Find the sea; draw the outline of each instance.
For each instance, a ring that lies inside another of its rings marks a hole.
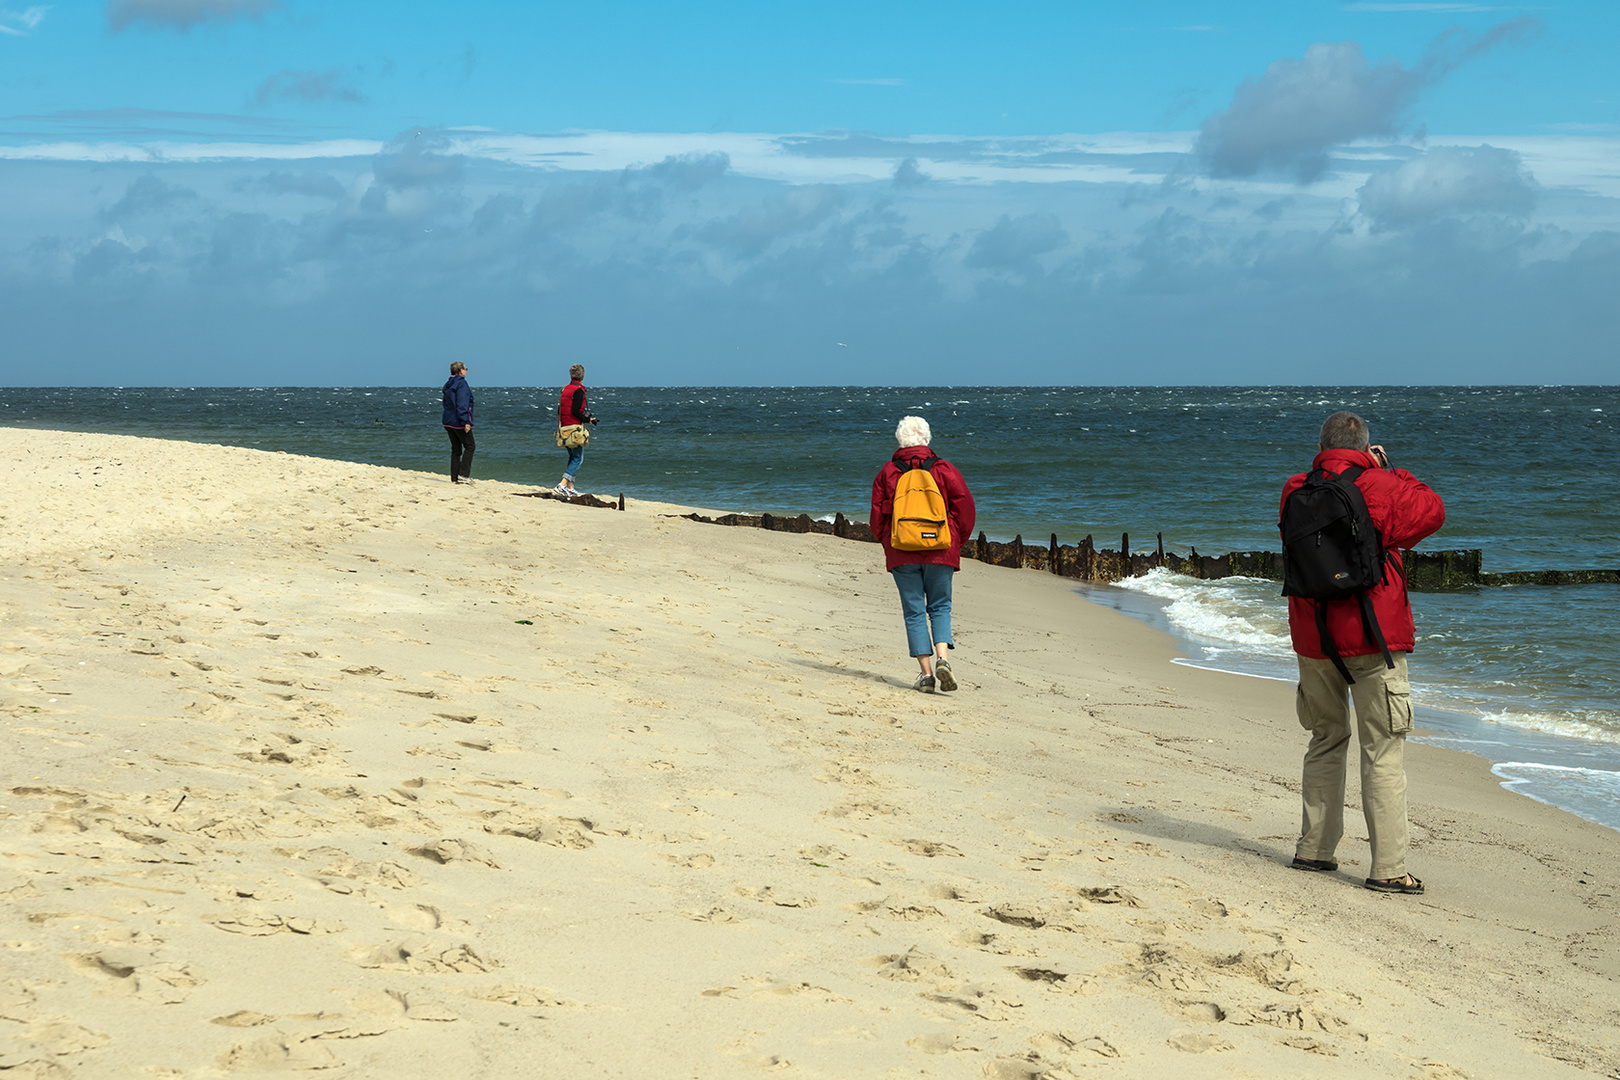
[[[1232,550],[1276,550],[1278,495],[1285,477],[1309,467],[1322,418],[1342,408],[1359,412],[1394,462],[1430,484],[1447,502],[1447,525],[1420,548],[1480,548],[1486,570],[1620,568],[1620,387],[595,387],[588,404],[601,417],[577,480],[581,490],[736,512],[866,518],[871,478],[894,449],[893,428],[903,414],[923,415],[933,427],[933,449],[964,472],[978,503],[978,528],[991,539],[1075,543],[1090,534],[1098,547],[1155,548],[1213,555]],[[1411,668],[1422,740],[1480,755],[1508,789],[1620,831],[1620,584],[1480,588],[1413,595],[1418,641]],[[7,388],[0,397],[0,425],[114,433],[241,446],[440,473],[448,472],[448,442],[440,426],[440,387],[263,388]],[[1189,663],[1259,678],[1292,679],[1285,606],[1275,582],[1241,578],[1207,582],[1156,571],[1116,586],[1075,586],[1076,602],[1106,604],[1177,637]],[[558,482],[564,455],[552,441],[558,388],[476,387],[476,477],[547,487]]]

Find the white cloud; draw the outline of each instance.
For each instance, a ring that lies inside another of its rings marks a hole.
[[[50,5],[30,7],[19,13],[0,11],[0,33],[12,36],[28,36],[43,20]]]
[[[1358,193],[1362,213],[1382,228],[1398,228],[1421,224],[1444,217],[1495,214],[1521,218],[1529,214],[1537,198],[1537,185],[1523,166],[1521,156],[1512,150],[1483,145],[1476,147],[1437,147],[1391,171],[1372,175]]]
[[[318,141],[300,144],[226,143],[189,143],[155,142],[146,144],[67,142],[43,143],[24,146],[0,146],[0,160],[120,163],[125,162],[154,163],[186,163],[259,160],[276,161],[369,156],[379,151],[384,144],[377,140],[342,139]]]

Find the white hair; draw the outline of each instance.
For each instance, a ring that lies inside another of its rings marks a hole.
[[[929,445],[931,441],[931,430],[926,420],[917,416],[904,416],[896,427],[895,436],[900,448]]]

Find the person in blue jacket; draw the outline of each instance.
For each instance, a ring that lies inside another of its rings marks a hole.
[[[466,365],[460,361],[451,363],[449,378],[444,385],[442,422],[450,441],[450,472],[452,483],[470,482],[470,470],[475,448],[473,432],[473,393],[465,377]]]

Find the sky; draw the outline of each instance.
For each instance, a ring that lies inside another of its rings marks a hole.
[[[1616,383],[1620,347],[1620,5],[1607,0],[1538,4],[1278,0],[982,3],[825,0],[815,5],[638,2],[421,4],[410,0],[0,0],[0,384],[29,385],[403,385],[438,381],[456,359],[483,385],[559,385],[578,361],[597,385],[1375,384]]]

